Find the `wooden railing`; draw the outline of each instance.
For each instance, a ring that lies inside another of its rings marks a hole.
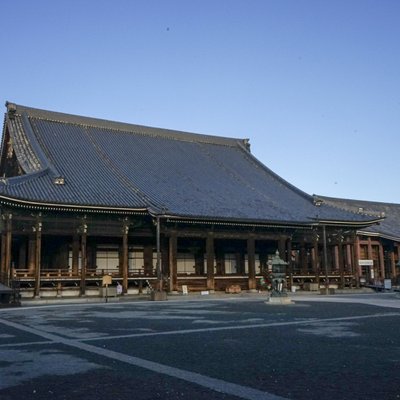
[[[56,279],[60,279],[71,278],[80,279],[81,275],[81,270],[74,271],[70,268],[61,268],[59,269],[42,269],[40,272],[40,277],[43,278]],[[86,278],[100,278],[105,275],[111,275],[112,277],[116,277],[120,278],[123,276],[118,268],[108,269],[92,269],[88,268],[86,271]],[[152,277],[156,275],[155,269],[145,271],[142,267],[138,269],[130,269],[128,272],[128,277],[134,278],[137,277]],[[27,269],[14,269],[12,275],[17,278],[35,278],[35,271]]]

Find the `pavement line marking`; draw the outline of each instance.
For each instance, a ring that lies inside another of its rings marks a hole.
[[[4,344],[0,345],[0,348],[15,347],[31,346],[35,345],[50,344],[49,341],[38,341],[34,342],[30,342],[16,343],[12,343]]]
[[[189,382],[220,393],[232,395],[247,400],[287,400],[289,399],[249,387],[206,376],[201,374],[150,361],[88,344],[65,338],[23,325],[2,319],[0,319],[0,323],[44,338],[56,343],[79,349],[84,351],[128,364]]]
[[[103,337],[80,339],[76,340],[83,342],[103,340],[108,340],[128,338],[147,337],[163,335],[169,335],[184,334],[232,330],[237,330],[259,328],[277,327],[295,325],[307,325],[316,323],[355,320],[371,318],[376,318],[396,316],[400,318],[400,313],[391,312],[392,313],[362,315],[360,316],[340,317],[321,319],[311,319],[299,321],[281,322],[276,322],[255,324],[236,326],[226,326],[190,329],[176,330],[157,332],[137,333],[122,335],[118,335]]]

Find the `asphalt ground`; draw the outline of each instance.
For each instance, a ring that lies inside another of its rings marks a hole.
[[[136,301],[128,302],[24,307],[0,310],[0,400],[31,399],[105,400],[146,399],[252,399],[353,399],[400,399],[400,299],[397,293],[382,294],[339,296],[295,296],[293,305],[270,305],[265,303],[265,295],[249,297],[229,296],[214,298],[178,298],[164,302]]]

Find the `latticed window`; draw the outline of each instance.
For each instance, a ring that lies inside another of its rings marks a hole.
[[[118,246],[108,247],[103,248],[99,246],[96,253],[96,268],[102,270],[106,272],[118,269],[119,265],[119,251]]]
[[[225,258],[224,262],[225,266],[225,273],[228,274],[237,274],[239,269],[237,263],[237,259],[235,254],[227,253],[229,254],[225,254]]]
[[[128,254],[128,260],[129,270],[138,270],[143,268],[144,266],[144,259],[143,248],[135,248],[130,250]]]
[[[195,272],[195,258],[193,254],[189,253],[178,253],[177,256],[177,273],[180,274],[194,274]]]
[[[255,254],[255,270],[256,274],[260,274],[261,272],[261,267],[260,263],[259,254]],[[248,274],[249,270],[248,256],[246,253],[245,258],[245,273]]]

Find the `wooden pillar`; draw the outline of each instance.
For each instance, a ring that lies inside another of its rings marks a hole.
[[[170,270],[169,288],[170,292],[176,291],[178,290],[177,285],[177,236],[176,232],[172,232],[172,233],[169,239],[169,272]]]
[[[351,273],[352,270],[353,272],[353,262],[351,249],[351,245],[350,244],[346,244],[346,271],[347,273]]]
[[[382,279],[382,280],[386,278],[385,275],[385,270],[384,255],[384,251],[383,246],[380,242],[379,244],[379,256],[380,272],[379,270],[380,279]]]
[[[339,259],[340,245],[334,245],[333,248],[333,258],[334,256],[333,265],[333,271],[339,271],[340,273],[340,261]]]
[[[6,245],[6,234],[4,233],[2,233],[1,238],[1,243],[0,268],[0,282],[1,282],[5,283],[6,271],[5,263]]]
[[[339,266],[340,282],[340,286],[339,284],[340,289],[344,289],[345,285],[344,268],[343,246],[341,243],[337,246],[338,262]]]
[[[391,271],[391,275],[390,277],[392,281],[392,283],[394,283],[396,276],[396,269],[395,260],[394,247],[390,252],[389,256],[390,258]]]
[[[35,278],[34,297],[40,297],[41,275],[41,252],[42,230],[42,225],[41,221],[38,221],[35,226],[34,231],[35,229]]]
[[[214,272],[215,255],[214,254],[214,237],[213,235],[210,231],[207,235],[206,242],[207,267],[207,289],[212,291],[215,289]]]
[[[397,257],[398,263],[400,266],[400,243],[397,243]],[[394,282],[396,285],[399,279],[398,275],[397,275],[399,270],[397,266],[396,265],[395,263],[395,282]]]
[[[78,276],[79,272],[79,253],[80,249],[79,236],[78,234],[74,234],[73,236],[72,249],[72,273],[74,276]]]
[[[198,275],[204,275],[204,249],[201,249],[197,251],[195,255],[195,266],[196,266],[195,270],[195,274]]]
[[[301,244],[300,251],[301,274],[307,274],[308,272],[307,260],[306,253],[306,249],[304,244]]]
[[[398,257],[398,261],[400,264],[400,243],[397,243],[397,257],[398,255],[397,259]]]
[[[316,278],[316,283],[318,284],[318,288],[319,288],[320,278],[320,264],[318,246],[318,240],[316,239],[314,239],[313,246],[313,250],[312,248],[313,254],[313,273],[315,274]]]
[[[291,291],[293,284],[293,271],[292,252],[292,242],[291,238],[288,238],[287,241],[286,245],[287,251],[287,257],[286,261],[288,262],[288,267],[287,265],[288,271],[288,276],[289,278],[288,287]]]
[[[12,256],[12,215],[11,213],[7,215],[6,226],[6,235],[5,256],[5,279],[6,285],[9,285],[11,268]]]
[[[367,256],[369,260],[373,260],[372,242],[370,237],[368,237],[367,252]],[[375,261],[374,264],[371,268],[373,269],[373,273],[374,279],[377,279],[378,272],[375,268]],[[370,274],[371,276],[371,271]]]
[[[247,244],[248,266],[248,287],[250,291],[255,291],[256,289],[256,283],[255,262],[255,241],[254,237],[249,237],[247,240]]]
[[[81,230],[81,274],[80,291],[80,295],[85,297],[86,293],[86,282],[87,260],[87,225],[83,223]]]
[[[324,268],[325,284],[325,293],[328,294],[329,288],[329,280],[328,261],[328,254],[327,241],[326,226],[322,225],[323,245],[323,254],[324,260],[323,264]]]
[[[29,274],[34,274],[35,268],[35,250],[36,248],[35,237],[32,233],[29,237],[28,242],[28,264],[27,266]]]
[[[360,243],[359,238],[356,234],[354,239],[353,246],[353,254],[354,256],[353,261],[353,265],[354,267],[353,272],[356,283],[356,287],[359,288],[360,286],[361,267],[360,267],[359,263],[360,255]]]
[[[220,248],[216,248],[218,249],[214,249],[215,262],[216,268],[215,267],[215,272],[217,276],[221,276],[226,275],[225,264],[225,260],[224,249]]]
[[[161,264],[162,270],[166,278],[170,281],[171,273],[170,274],[169,259],[169,238],[163,237],[161,241]]]
[[[122,252],[121,256],[122,278],[122,290],[125,295],[128,291],[128,240],[129,226],[126,220],[123,225],[122,238]]]

